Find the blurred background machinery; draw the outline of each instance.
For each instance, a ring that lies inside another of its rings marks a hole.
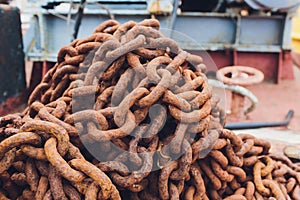
[[[196,1],[192,0],[184,0],[180,1],[172,0],[123,0],[119,1],[111,0],[44,0],[40,1],[34,0],[29,0],[30,6],[26,7],[25,12],[32,13],[33,17],[24,38],[24,47],[27,59],[35,62],[42,68],[42,62],[47,62],[40,71],[46,71],[56,59],[57,53],[60,47],[69,43],[75,36],[84,37],[91,33],[93,28],[103,21],[112,18],[124,23],[129,20],[137,21],[152,17],[159,19],[167,35],[175,39],[182,48],[204,56],[209,53],[211,63],[206,63],[209,67],[218,68],[233,65],[245,65],[257,68],[265,73],[265,79],[277,82],[281,79],[293,79],[291,48],[292,18],[295,14],[300,1],[296,0],[203,0]]]

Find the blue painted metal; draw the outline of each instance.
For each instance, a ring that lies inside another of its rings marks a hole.
[[[285,18],[279,17],[242,17],[241,21],[241,25],[240,44],[243,45],[262,45],[267,46],[274,45],[281,45],[282,41],[283,30],[285,21]]]
[[[171,29],[172,25],[175,32],[179,32],[186,37],[175,37],[174,34],[170,34],[179,44],[183,49],[190,50],[208,50],[212,51],[221,50],[231,50],[253,52],[280,52],[283,50],[291,50],[291,18],[289,13],[282,13],[279,15],[257,15],[243,16],[238,13],[192,12],[185,12],[176,14],[176,20],[172,20],[172,15],[159,15],[155,16],[161,23],[161,27],[167,29]],[[26,55],[29,60],[38,61],[56,61],[56,56],[58,51],[62,46],[70,43],[72,30],[74,24],[71,22],[68,30],[67,22],[55,15],[67,16],[69,10],[48,10],[39,8],[35,10],[36,14],[32,25],[36,27],[34,31],[27,32],[24,38],[25,44]],[[121,5],[111,5],[107,4],[115,18],[122,23],[129,20],[140,21],[151,16],[147,11],[145,4],[135,4],[139,0],[132,0],[132,4],[126,5],[126,9]],[[94,28],[102,22],[108,19],[107,11],[102,9],[95,4],[91,4],[85,9],[82,24],[79,31],[79,38],[85,37],[91,34]],[[72,9],[71,13],[75,13],[77,11]],[[44,1],[43,3],[48,2],[54,1]]]
[[[245,0],[247,4],[249,4],[252,8],[260,10],[275,10],[273,11],[279,10],[292,9],[300,4],[300,0]]]

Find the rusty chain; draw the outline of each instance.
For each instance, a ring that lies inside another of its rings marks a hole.
[[[12,114],[0,118],[0,199],[140,199],[220,199],[233,200],[272,199],[297,199],[300,195],[300,167],[283,156],[269,154],[270,143],[246,134],[237,136],[232,132],[223,128],[225,121],[225,112],[220,108],[218,100],[212,97],[212,93],[205,74],[206,68],[200,56],[193,55],[180,49],[174,40],[164,37],[159,31],[159,21],[151,19],[137,23],[132,21],[122,24],[111,19],[99,25],[89,37],[75,40],[68,46],[62,47],[58,54],[57,63],[45,76],[29,97],[28,106],[22,114]]]

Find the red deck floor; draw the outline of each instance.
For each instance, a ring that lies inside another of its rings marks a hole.
[[[258,98],[258,102],[257,106],[253,112],[249,113],[245,121],[264,121],[262,122],[282,121],[289,110],[292,109],[294,110],[294,115],[289,126],[285,127],[291,130],[300,131],[300,69],[294,66],[294,70],[295,80],[281,80],[279,84],[268,82],[264,82],[257,85],[249,86],[248,89]],[[226,92],[228,101],[226,101],[227,107],[229,109],[230,99],[230,92]]]

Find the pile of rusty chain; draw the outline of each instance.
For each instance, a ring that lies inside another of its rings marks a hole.
[[[223,129],[225,121],[224,112],[219,106],[218,100],[213,97],[205,75],[206,66],[202,64],[202,58],[188,53],[180,49],[174,41],[163,36],[159,31],[159,22],[155,20],[145,20],[139,23],[131,21],[123,24],[110,20],[97,27],[92,35],[84,39],[78,39],[60,50],[57,63],[46,75],[30,96],[27,109],[21,114],[13,114],[0,118],[0,199],[144,199],[248,199],[296,199],[300,197],[300,167],[284,156],[268,154],[270,143],[249,135],[236,136],[233,132]]]

